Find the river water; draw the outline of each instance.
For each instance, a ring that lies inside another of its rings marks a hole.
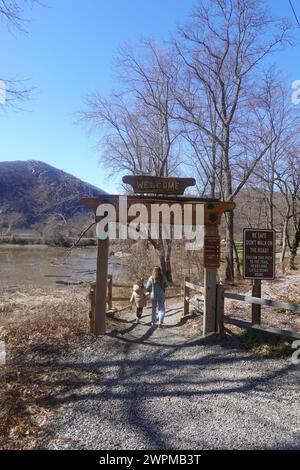
[[[14,288],[22,286],[29,287],[53,287],[62,282],[75,283],[83,281],[91,281],[95,280],[96,261],[96,247],[76,248],[67,256],[68,251],[66,248],[42,246],[42,245],[29,246],[9,245],[0,245],[0,287],[8,288],[6,287]],[[112,256],[109,260],[109,274],[120,277],[122,271],[122,264],[121,260]]]

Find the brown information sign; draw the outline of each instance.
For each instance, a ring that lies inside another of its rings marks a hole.
[[[207,268],[219,268],[220,266],[220,237],[216,236],[205,236],[204,239],[204,267]]]
[[[244,250],[243,274],[245,279],[257,279],[266,280],[275,278],[275,266],[276,244],[276,234],[275,230],[249,229],[244,229],[244,244],[243,242]]]

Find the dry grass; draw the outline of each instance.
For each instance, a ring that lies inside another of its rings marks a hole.
[[[0,311],[0,340],[5,341],[8,356],[6,366],[1,366],[0,371],[0,449],[34,449],[38,447],[38,437],[41,429],[46,422],[55,405],[55,396],[59,393],[63,393],[68,383],[76,379],[76,371],[58,368],[57,358],[86,333],[87,323],[86,319],[87,305],[86,295],[87,289],[82,289],[63,288],[65,289],[48,290],[36,289],[13,292],[1,292]]]

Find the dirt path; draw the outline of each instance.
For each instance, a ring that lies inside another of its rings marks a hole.
[[[265,448],[269,449],[280,448],[300,449],[300,366],[295,366],[289,361],[278,361],[259,358],[239,349],[230,337],[224,336],[220,344],[215,337],[204,339],[186,339],[182,334],[184,326],[180,325],[181,312],[174,307],[169,311],[164,329],[154,329],[149,326],[149,311],[141,324],[135,325],[128,313],[115,323],[115,327],[103,338],[92,339],[88,335],[71,355],[60,357],[60,367],[65,368],[72,367],[78,371],[76,380],[68,385],[68,391],[56,396],[57,413],[48,423],[42,444],[42,448],[53,449],[166,449]]]

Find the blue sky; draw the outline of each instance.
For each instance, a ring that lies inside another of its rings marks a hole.
[[[119,46],[126,42],[135,43],[142,37],[152,36],[159,40],[167,39],[170,33],[176,31],[176,25],[184,20],[196,2],[195,0],[44,0],[45,7],[37,6],[27,14],[31,20],[28,26],[28,35],[17,32],[11,34],[1,27],[0,34],[0,53],[1,75],[9,78],[30,79],[30,83],[36,87],[36,97],[25,105],[26,111],[18,111],[9,109],[4,113],[0,113],[0,161],[37,159],[44,161],[108,191],[115,192],[120,178],[108,179],[106,170],[99,163],[99,156],[95,150],[96,139],[75,123],[75,113],[82,107],[85,95],[90,91],[97,90],[103,93],[108,92],[117,85],[112,69],[112,63]],[[277,66],[291,77],[291,82],[300,78],[299,45],[292,50],[276,55]],[[287,0],[266,0],[273,14],[293,17]],[[295,8],[300,18],[300,0],[294,0]],[[300,40],[300,28],[297,35]]]

